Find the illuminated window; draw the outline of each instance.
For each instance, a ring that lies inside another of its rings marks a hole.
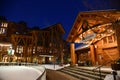
[[[108,36],[108,43],[113,43],[113,41],[112,36]]]
[[[33,54],[35,54],[35,46],[33,49]]]
[[[16,34],[19,34],[19,32],[16,32]]]
[[[16,51],[18,54],[19,50],[19,47],[17,46]]]
[[[31,51],[31,48],[28,48],[28,53],[31,53],[32,49]]]
[[[105,38],[103,38],[103,44],[107,44],[107,39]]]
[[[3,51],[7,51],[7,47],[5,46],[3,46],[2,49]]]
[[[6,29],[4,28],[0,28],[0,34],[6,34]]]
[[[2,23],[1,26],[4,27],[8,27],[8,23]]]
[[[16,52],[19,53],[23,53],[23,47],[21,46],[17,46]]]

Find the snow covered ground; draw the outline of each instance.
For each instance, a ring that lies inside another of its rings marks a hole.
[[[0,80],[36,80],[43,72],[37,69],[31,67],[21,66],[0,66]]]
[[[70,66],[70,64],[64,65],[63,66],[57,65],[43,64],[42,65],[36,66],[0,66],[0,80],[35,80],[44,72],[45,68],[48,69],[57,70],[65,67]],[[104,80],[113,80],[113,75],[112,74],[108,74],[105,78]],[[101,68],[101,70],[109,71],[113,71],[112,70],[111,68]],[[120,80],[120,76],[119,75],[120,75],[120,71],[118,71],[118,76],[117,75],[116,80]],[[83,68],[93,69],[96,67],[80,67]],[[46,80],[46,76],[45,74],[44,79],[41,80]]]
[[[70,64],[61,66],[59,65],[54,65],[44,64],[46,65],[32,66],[12,66],[14,65],[10,66],[0,66],[0,80],[35,80],[44,72],[45,68],[48,69],[57,70],[63,68],[67,66],[70,66],[68,65]],[[44,78],[45,80],[45,77]]]
[[[110,74],[106,75],[106,76],[104,80],[115,80],[113,76],[113,74]],[[120,69],[118,72],[117,70],[116,80],[120,80]]]
[[[35,80],[44,72],[45,68],[48,69],[57,70],[63,68],[67,66],[70,66],[68,65],[70,64],[61,66],[59,65],[54,65],[44,64],[46,65],[32,66],[23,66],[25,65],[21,66],[12,66],[14,65],[10,66],[0,66],[0,80]],[[45,75],[44,79],[42,80],[46,80],[46,77],[45,79],[46,75]]]

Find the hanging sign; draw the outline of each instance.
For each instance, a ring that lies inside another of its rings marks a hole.
[[[88,34],[82,38],[83,39],[79,42],[81,43],[91,40],[96,37],[96,34],[94,33],[90,34]]]

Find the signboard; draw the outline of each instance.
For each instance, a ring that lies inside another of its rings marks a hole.
[[[96,37],[96,34],[94,33],[90,34],[88,34],[85,36],[83,38],[80,42],[81,43],[91,40]]]

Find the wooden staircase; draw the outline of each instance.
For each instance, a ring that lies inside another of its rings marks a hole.
[[[80,67],[74,66],[68,66],[70,67],[66,67],[62,69],[58,70],[59,71],[72,76],[79,79],[80,80],[104,80],[105,77],[108,73],[109,75],[111,71],[101,71],[101,72],[100,74],[99,70],[97,70],[93,71],[93,69],[89,69],[89,67],[87,68]]]

